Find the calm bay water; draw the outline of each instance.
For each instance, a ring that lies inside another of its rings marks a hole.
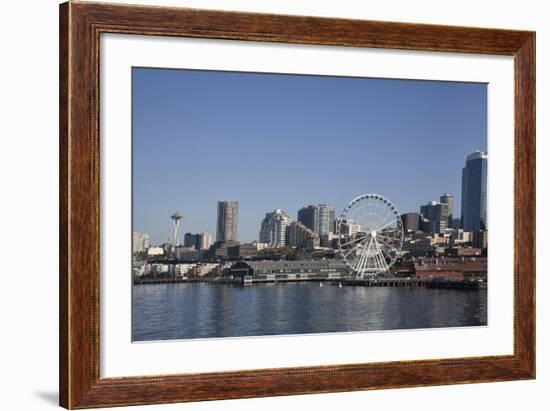
[[[404,329],[487,325],[487,291],[428,289],[421,287],[369,287],[351,286],[339,287],[308,282],[304,283],[268,284],[240,287],[200,284],[177,284],[133,285],[133,341],[268,335]]]

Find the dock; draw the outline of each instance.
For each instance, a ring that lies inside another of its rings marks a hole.
[[[134,279],[134,284],[138,285],[149,284],[187,284],[191,283],[213,285],[247,286],[256,284],[275,283],[316,282],[324,283],[331,286],[351,286],[374,287],[425,287],[431,289],[451,289],[470,290],[487,289],[487,283],[468,279],[462,280],[439,278],[440,279],[428,278],[375,278],[363,279],[319,277],[299,278],[259,278],[247,277],[243,278],[239,277],[235,278],[228,277],[206,278],[154,278]]]
[[[374,278],[372,279],[344,279],[337,281],[333,281],[333,285],[352,286],[381,287],[413,287],[426,286],[429,280],[421,278]]]

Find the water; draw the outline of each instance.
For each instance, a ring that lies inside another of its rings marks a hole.
[[[133,341],[269,335],[426,328],[437,327],[477,326],[487,324],[487,291],[431,289],[423,287],[372,287],[348,286],[340,287],[309,282],[305,283],[267,284],[236,287],[222,285],[188,284],[133,285]]]

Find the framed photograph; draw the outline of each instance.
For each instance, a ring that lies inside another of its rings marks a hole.
[[[535,32],[214,11],[178,8],[70,2],[60,5],[60,405],[70,409],[527,379],[535,378]]]

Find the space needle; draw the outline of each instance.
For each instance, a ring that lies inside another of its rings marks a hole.
[[[174,245],[179,245],[178,232],[179,223],[183,216],[177,212],[176,212],[171,216],[172,222],[173,220],[174,232]]]

